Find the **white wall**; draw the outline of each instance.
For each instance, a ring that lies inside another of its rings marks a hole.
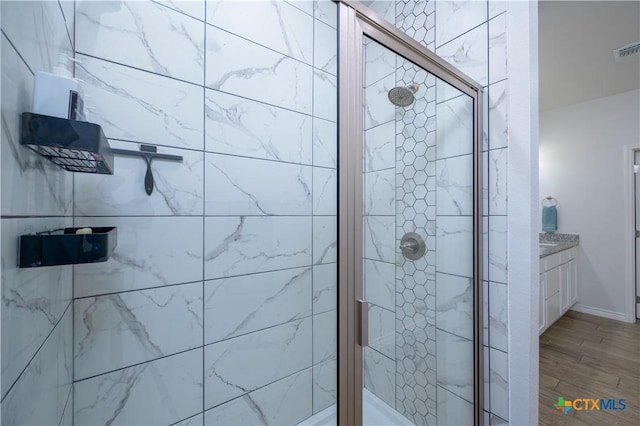
[[[624,164],[625,146],[640,143],[640,91],[636,90],[541,113],[540,126],[540,197],[551,195],[558,200],[558,232],[580,234],[580,255],[578,267],[578,309],[623,320],[625,307],[625,210],[624,205],[626,168]]]

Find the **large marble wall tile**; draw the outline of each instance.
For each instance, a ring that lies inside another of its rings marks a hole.
[[[483,306],[483,322],[482,326],[483,328],[483,334],[482,338],[484,347],[489,345],[489,329],[490,325],[489,312],[489,282],[483,279],[482,283],[483,289],[483,300],[482,298]]]
[[[314,414],[336,403],[337,399],[337,377],[338,373],[337,368],[337,359],[333,359],[313,366],[313,412]]]
[[[337,77],[331,74],[318,70],[314,70],[313,99],[313,116],[336,122],[337,122]]]
[[[247,99],[226,94],[222,92],[206,89],[205,94],[205,126],[206,150],[211,152],[305,164],[312,164],[312,120],[309,116]]]
[[[449,100],[445,102],[437,104],[437,158],[439,159],[473,153],[473,99],[464,95]]]
[[[2,137],[0,150],[1,162],[1,215],[67,215],[71,213],[72,185],[73,174],[65,171],[27,148],[20,145],[20,113],[31,110],[33,75],[3,33],[1,43],[2,61],[1,80],[2,89],[1,98]],[[21,2],[1,2],[3,16],[2,27],[14,12],[13,7],[7,12],[8,4],[14,4],[16,9],[25,9]]]
[[[125,425],[162,424],[172,424],[202,411],[202,382],[203,354],[202,348],[193,350],[77,382],[74,385],[74,425],[117,424]]]
[[[203,88],[190,84],[79,54],[80,64],[76,65],[76,76],[85,81],[85,92],[88,96],[86,103],[95,108],[91,113],[91,121],[103,126],[104,133],[109,138],[172,146],[182,148],[203,149]]]
[[[205,215],[310,215],[312,211],[312,168],[308,166],[214,154],[207,153],[205,157],[205,174],[206,178],[205,193]]]
[[[473,365],[473,341],[439,330],[437,330],[437,379],[438,385],[443,387],[449,391],[469,401],[473,401],[473,386],[474,382]]]
[[[489,301],[490,299],[489,309],[490,346],[505,352],[508,352],[508,314],[507,310],[508,302],[508,286],[501,284],[489,282]]]
[[[489,280],[489,243],[489,216],[483,216],[482,221],[482,242],[483,246],[482,251],[482,280],[485,281]]]
[[[364,254],[367,259],[382,261],[390,263],[394,263],[396,253],[395,242],[395,216],[364,216]]]
[[[315,216],[313,219],[313,262],[314,265],[337,262],[337,242],[338,238],[337,231],[337,216]]]
[[[205,282],[205,344],[211,343],[310,316],[312,312],[312,267],[305,267],[273,272],[240,276],[209,281]]]
[[[365,88],[392,74],[396,71],[396,58],[397,54],[391,50],[375,41],[368,39],[364,39],[369,42],[364,45],[364,80]]]
[[[337,215],[338,186],[338,174],[336,169],[330,169],[315,167],[313,169],[313,215]]]
[[[435,9],[437,22],[435,38],[436,46],[440,46],[460,35],[483,23],[487,20],[487,6],[485,1],[469,0],[457,0],[455,1],[435,1]]]
[[[459,336],[469,339],[473,339],[473,282],[471,278],[460,277],[446,274],[438,273],[436,278],[437,326],[440,329]]]
[[[506,148],[494,150],[489,151],[489,161],[488,168],[489,178],[488,182],[489,190],[489,211],[491,215],[507,215],[507,179],[508,169],[507,165],[508,157],[508,152]]]
[[[75,352],[74,379],[78,380],[110,371],[159,358],[197,347],[202,345],[203,318],[202,313],[202,282],[147,290],[120,293],[74,300],[74,332]]]
[[[334,310],[313,316],[313,363],[317,364],[337,357],[337,311]]]
[[[489,82],[490,84],[507,78],[507,56],[506,33],[506,14],[503,14],[489,21],[488,33],[489,53]]]
[[[18,381],[4,398],[1,407],[2,416],[1,421],[2,425],[41,425],[58,424],[62,421],[73,379],[73,357],[72,338],[73,322],[72,309],[69,308],[51,334],[23,372]]]
[[[338,149],[337,136],[337,123],[317,118],[313,118],[313,165],[335,168],[337,167],[337,153]]]
[[[467,32],[443,45],[439,46],[436,50],[437,55],[445,60],[483,86],[487,84],[488,80],[488,23],[485,23]],[[486,3],[482,2],[477,2],[482,4],[486,9]]]
[[[145,176],[147,168],[144,159],[139,157],[116,155],[114,161],[114,175],[76,173],[74,184],[74,212],[76,216],[111,216],[202,215],[204,210],[203,205],[203,190],[202,186],[204,154],[197,151],[159,147],[157,151],[164,154],[179,155],[183,157],[183,162],[155,160],[151,164],[154,180],[154,190],[151,196],[147,195],[144,188]],[[110,147],[138,151],[138,144],[117,141],[110,141]]]
[[[313,18],[292,5],[285,2],[277,0],[244,2],[230,1],[209,1],[207,3],[207,23],[247,39],[263,45],[280,53],[312,65],[313,59]]]
[[[438,424],[453,425],[461,426],[473,424],[473,412],[474,414],[473,404],[448,391],[440,386],[437,386],[437,416]]]
[[[205,347],[205,407],[213,407],[288,376],[312,365],[312,319],[307,318],[217,343]]]
[[[437,261],[436,267],[439,272],[468,277],[472,277],[473,271],[473,225],[471,217],[452,217],[440,216],[437,220],[437,249],[436,253]]]
[[[210,88],[309,114],[312,112],[312,101],[313,71],[312,67],[299,61],[212,26],[207,25],[206,33],[207,41],[206,64],[206,85]]]
[[[338,4],[330,0],[313,0],[314,6],[314,17],[319,20],[337,29],[338,19]]]
[[[364,387],[392,407],[395,407],[396,399],[395,391],[396,389],[396,366],[394,361],[382,355],[373,349],[366,347],[364,350]]]
[[[436,95],[437,103],[441,103],[456,97],[465,96],[465,94],[453,86],[443,80],[436,78]]]
[[[241,397],[205,412],[205,425],[215,426],[222,425],[235,426],[258,425],[294,425],[312,415],[312,374],[311,369],[306,369]]]
[[[395,201],[396,185],[396,174],[395,169],[388,169],[379,171],[366,173],[364,175],[364,215],[395,215],[396,209]]]
[[[494,282],[503,283],[507,283],[507,267],[508,263],[507,240],[507,216],[493,216],[489,218],[489,280]]]
[[[311,217],[246,217],[209,217],[205,219],[205,278],[209,279],[306,266],[311,264],[312,222]]]
[[[364,150],[364,172],[371,172],[379,170],[392,168],[395,166],[396,156],[395,152],[396,124],[394,120],[387,123],[370,129],[365,132]]]
[[[508,354],[496,349],[490,348],[490,382],[491,404],[491,412],[505,419],[509,419],[509,385],[508,362]]]
[[[4,218],[0,220],[1,228],[2,278],[2,315],[1,320],[2,334],[1,354],[2,366],[2,397],[5,396],[11,386],[55,326],[58,322],[69,305],[72,297],[72,266],[57,266],[37,268],[18,268],[18,239],[20,235],[71,226],[71,218],[14,219]]]
[[[370,303],[368,310],[369,321],[368,323],[369,345],[371,348],[392,359],[395,359],[395,342],[396,336],[395,331],[395,312],[382,308]]]
[[[337,263],[329,263],[331,264],[317,265],[313,265],[313,313],[317,314],[331,310],[335,310],[337,306]]]
[[[2,18],[1,26],[3,32],[19,52],[26,62],[31,71],[35,73],[39,71],[51,72],[58,63],[59,54],[63,53],[72,56],[72,48],[63,13],[61,8],[57,1],[1,1],[0,5]],[[4,57],[2,63],[5,67]],[[3,89],[8,87],[3,84]]]
[[[474,170],[472,154],[455,157],[446,159],[438,160],[436,168],[437,178],[437,205],[436,209],[438,215],[473,215],[473,174]]]
[[[118,230],[118,244],[109,260],[105,262],[83,265],[75,265],[74,270],[74,289],[75,297],[81,297],[189,282],[202,281],[203,238],[202,217],[76,217],[74,226],[116,226]]]
[[[76,4],[76,52],[108,60],[202,85],[204,73],[204,26],[203,22],[153,2],[112,1],[108,2],[83,1]]]
[[[338,62],[337,57],[337,33],[336,29],[319,21],[316,20],[314,24],[314,67],[321,70],[329,73],[333,75],[337,75],[337,66]]]
[[[390,263],[380,262],[368,259],[364,259],[364,283],[365,299],[369,302],[391,311],[395,311],[395,276],[396,266]]]
[[[205,0],[153,0],[153,1],[162,5],[173,9],[203,21],[205,20]]]
[[[499,148],[508,146],[508,100],[507,81],[504,80],[489,86],[489,120],[490,124],[489,135],[489,145],[491,149]]]
[[[369,86],[364,89],[364,129],[367,130],[382,124],[395,120],[396,108],[388,99],[388,92],[396,86],[394,73],[386,77]]]

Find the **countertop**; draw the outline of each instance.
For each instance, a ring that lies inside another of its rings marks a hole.
[[[539,239],[540,247],[539,245],[540,258],[541,258],[575,247],[579,245],[579,235],[571,234],[539,233]],[[552,245],[545,245],[547,244],[554,244]]]

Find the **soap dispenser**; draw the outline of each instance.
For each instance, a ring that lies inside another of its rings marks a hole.
[[[83,92],[80,80],[74,78],[70,68],[70,61],[77,61],[62,52],[59,56],[58,65],[53,69],[53,73],[49,73],[40,71],[35,73],[32,111],[37,114],[46,115],[61,118],[83,121],[84,117]]]

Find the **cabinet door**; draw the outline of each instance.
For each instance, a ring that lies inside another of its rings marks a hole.
[[[561,313],[564,314],[568,310],[570,306],[571,294],[571,278],[572,274],[571,271],[570,262],[560,265],[560,291]]]
[[[543,332],[546,327],[546,320],[545,316],[546,314],[545,301],[546,303],[545,294],[545,279],[546,273],[540,274],[539,303],[539,335]]]
[[[568,307],[573,306],[577,301],[577,259],[573,259],[568,262],[569,276],[569,303]]]
[[[545,318],[547,327],[553,324],[561,315],[560,296],[559,292],[546,299],[545,304],[546,311],[545,314]]]

